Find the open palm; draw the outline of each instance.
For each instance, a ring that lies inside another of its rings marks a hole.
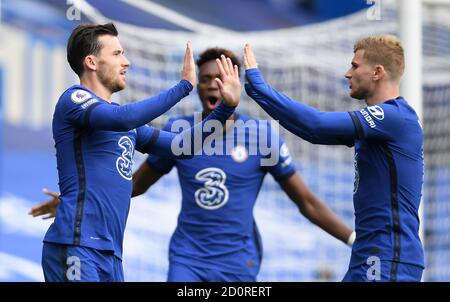
[[[225,105],[232,107],[239,105],[241,90],[241,86],[238,69],[237,65],[233,65],[230,58],[226,58],[222,54],[220,59],[215,59],[219,69],[220,77],[215,79],[219,87],[220,92],[224,100]]]

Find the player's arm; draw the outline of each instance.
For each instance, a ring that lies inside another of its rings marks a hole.
[[[138,138],[138,142],[135,149],[143,153],[147,153],[169,158],[186,159],[190,158],[201,149],[205,140],[213,139],[217,132],[206,131],[204,125],[212,120],[217,121],[222,125],[224,125],[229,116],[233,114],[235,107],[229,107],[222,102],[209,114],[207,118],[203,120],[199,123],[185,130],[178,134],[149,127],[145,125],[137,129]]]
[[[223,126],[228,119],[233,113],[240,100],[241,88],[237,66],[232,64],[231,60],[222,55],[221,59],[215,60],[219,68],[220,78],[216,78],[223,100],[204,120],[190,128],[185,130],[178,134],[166,131],[155,130],[148,127],[141,127],[138,130],[138,139],[139,143],[136,148],[138,151],[168,157],[174,157],[182,159],[191,158],[203,144],[196,143],[196,137],[200,138],[202,143],[207,139],[213,139],[217,133],[221,134],[221,131],[206,131],[204,125],[211,121],[217,121]],[[189,150],[188,155],[183,152],[174,152],[174,146],[180,151]],[[142,137],[147,137],[145,144],[140,143],[143,141]],[[186,150],[185,146],[188,146]]]
[[[313,194],[302,180],[299,174],[297,172],[279,181],[280,185],[293,202],[297,205],[301,213],[313,223],[315,224],[331,235],[347,244],[352,244],[354,239],[353,231],[346,225],[321,201]]]
[[[182,73],[182,80],[175,86],[153,97],[137,102],[121,106],[116,106],[98,102],[91,104],[87,109],[84,118],[84,125],[98,129],[116,131],[128,131],[147,123],[164,113],[186,96],[187,96],[196,84],[195,61],[194,63],[192,49],[189,41],[186,48]]]
[[[90,128],[113,131],[128,131],[147,123],[151,121],[165,112],[190,93],[193,87],[192,84],[185,80],[183,80],[170,89],[150,98],[141,101],[120,106],[109,105],[105,103],[97,102],[89,106],[85,114],[83,125]]]
[[[322,112],[314,108],[298,103],[266,84],[262,76],[257,68],[257,64],[251,46],[247,44],[244,50],[244,62],[246,70],[246,78],[248,82],[245,86],[246,93],[259,104],[264,110],[281,124],[285,128],[304,139],[312,143],[329,144],[338,144],[353,145],[354,139],[358,137],[352,120],[348,112]]]
[[[132,197],[140,195],[146,192],[150,186],[157,182],[164,174],[151,167],[145,160],[138,169],[133,175],[133,186]]]

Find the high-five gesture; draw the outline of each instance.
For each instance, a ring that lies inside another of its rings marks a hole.
[[[188,81],[194,86],[196,86],[197,82],[197,80],[195,68],[195,62],[193,56],[192,47],[191,42],[187,42],[187,44],[184,59],[182,74],[182,79],[184,79]]]
[[[246,43],[244,47],[244,63],[245,69],[257,68],[258,67],[253,50],[250,44]]]
[[[215,59],[219,69],[220,77],[215,79],[219,87],[220,92],[224,100],[225,105],[232,107],[238,106],[240,100],[241,86],[240,82],[238,69],[237,65],[233,65],[231,60],[223,55],[222,54],[220,59]]]

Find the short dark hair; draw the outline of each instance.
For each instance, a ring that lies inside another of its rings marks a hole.
[[[67,59],[71,67],[76,74],[81,77],[84,71],[83,61],[85,57],[92,54],[97,55],[103,46],[98,40],[98,36],[107,35],[118,36],[118,31],[113,23],[101,24],[85,24],[77,26],[72,32],[69,38],[67,48]]]
[[[240,61],[235,54],[231,51],[227,49],[216,47],[212,48],[209,48],[202,52],[196,62],[196,63],[199,68],[204,64],[209,61],[214,60],[220,57],[222,54],[230,58],[233,64],[238,66],[238,70],[240,73],[240,69],[241,65]]]

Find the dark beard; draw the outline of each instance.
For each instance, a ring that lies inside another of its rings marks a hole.
[[[106,87],[111,93],[111,94],[122,90],[125,88],[121,86],[118,81],[114,81],[114,77],[113,79],[108,73],[103,71],[105,69],[103,68],[102,68],[99,70],[98,77],[102,85]],[[101,61],[99,65],[103,65]]]
[[[114,81],[110,78],[107,77],[100,73],[99,75],[99,79],[102,84],[112,93],[114,93],[120,91],[124,89],[119,83]]]

